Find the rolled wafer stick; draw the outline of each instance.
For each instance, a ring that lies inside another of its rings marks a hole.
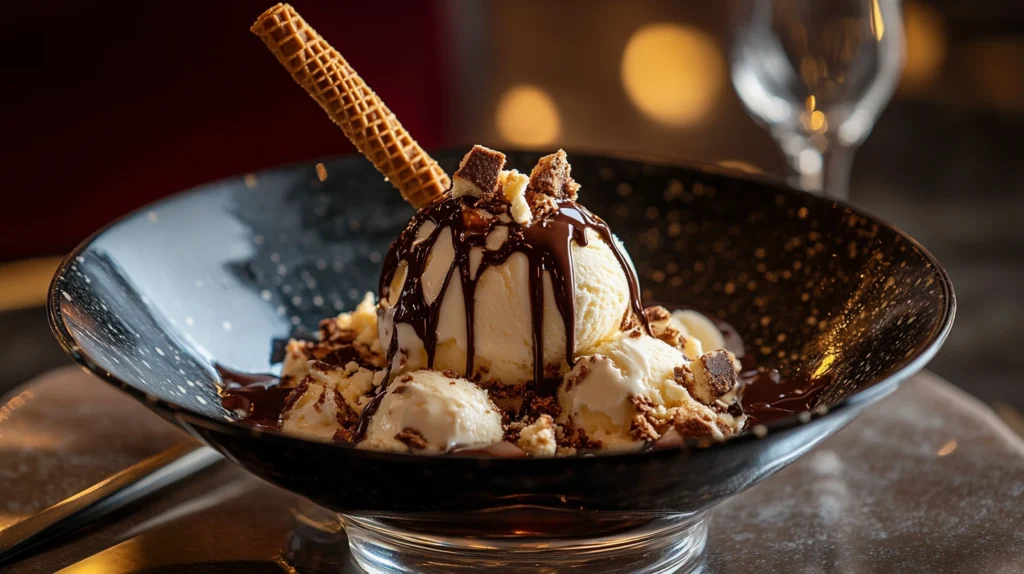
[[[320,105],[353,143],[401,193],[403,197],[418,210],[447,192],[451,185],[448,175],[413,139],[383,102],[352,68],[342,56],[299,16],[289,4],[278,4],[263,13],[251,28],[296,80]]]

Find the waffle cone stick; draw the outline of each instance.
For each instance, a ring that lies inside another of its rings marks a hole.
[[[289,4],[278,4],[263,13],[250,30],[259,36],[296,81],[314,98],[353,143],[401,193],[403,197],[418,210],[446,192],[451,184],[449,177],[435,161],[413,139],[383,102],[335,49],[304,21]]]

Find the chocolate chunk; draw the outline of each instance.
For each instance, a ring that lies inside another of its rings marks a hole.
[[[738,381],[732,354],[722,348],[705,354],[691,364],[693,375],[693,384],[686,388],[696,400],[709,405],[733,388]]]
[[[406,428],[395,435],[395,439],[407,445],[410,449],[417,450],[423,450],[429,445],[422,434],[415,430],[410,428]]]
[[[505,164],[505,154],[476,144],[463,158],[458,169],[453,176],[453,185],[452,192],[455,197],[466,195],[486,198],[498,192],[499,186],[500,173]]]
[[[571,168],[564,150],[559,149],[556,153],[541,158],[531,172],[528,191],[558,199],[566,199],[575,200],[579,186],[570,176]]]

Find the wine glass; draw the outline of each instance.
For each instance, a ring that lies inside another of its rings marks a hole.
[[[904,39],[900,0],[736,0],[734,32],[730,57],[732,82],[748,113],[771,132],[788,160],[793,185],[837,199],[847,199],[851,164],[857,146],[862,143],[895,90],[904,61]]]

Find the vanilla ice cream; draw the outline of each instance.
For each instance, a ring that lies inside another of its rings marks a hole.
[[[308,362],[307,372],[290,397],[281,417],[281,427],[283,432],[314,440],[327,441],[335,440],[340,425],[355,422],[363,408],[369,401],[369,393],[382,382],[384,371],[375,371],[361,367],[353,360],[342,367],[315,360]]]
[[[501,412],[490,399],[486,391],[466,379],[432,370],[419,370],[401,376],[391,383],[372,418],[360,447],[381,450],[421,453],[445,453],[457,447],[481,447],[503,441],[504,435]]]
[[[639,312],[635,274],[629,257],[600,220],[570,200],[576,192],[563,151],[542,159],[529,178],[515,172],[503,172],[504,155],[478,146],[467,155],[455,177],[454,196],[420,212],[393,247],[385,266],[379,329],[383,350],[393,346],[400,371],[428,368],[455,371],[474,380],[514,385],[537,379],[560,377],[567,368],[567,355],[583,353],[620,332],[625,319]],[[438,308],[428,316],[434,325],[428,325],[423,309]],[[403,304],[411,318],[396,317]],[[532,207],[529,217],[522,213],[524,204]]]
[[[690,390],[698,388],[713,400],[735,386],[735,372],[727,389],[720,389],[729,379],[721,369],[721,360],[712,361],[715,377],[702,376],[699,386],[691,369],[691,362],[676,348],[661,340],[634,330],[595,348],[592,355],[581,358],[566,376],[557,396],[562,410],[561,421],[585,431],[590,439],[600,442],[602,450],[626,450],[639,448],[641,441],[656,439],[661,432],[647,427],[671,424],[673,419],[697,420],[696,428],[687,429],[688,435],[703,433],[721,439],[724,432],[731,434],[731,419],[720,427],[717,423],[719,414],[693,397]]]

